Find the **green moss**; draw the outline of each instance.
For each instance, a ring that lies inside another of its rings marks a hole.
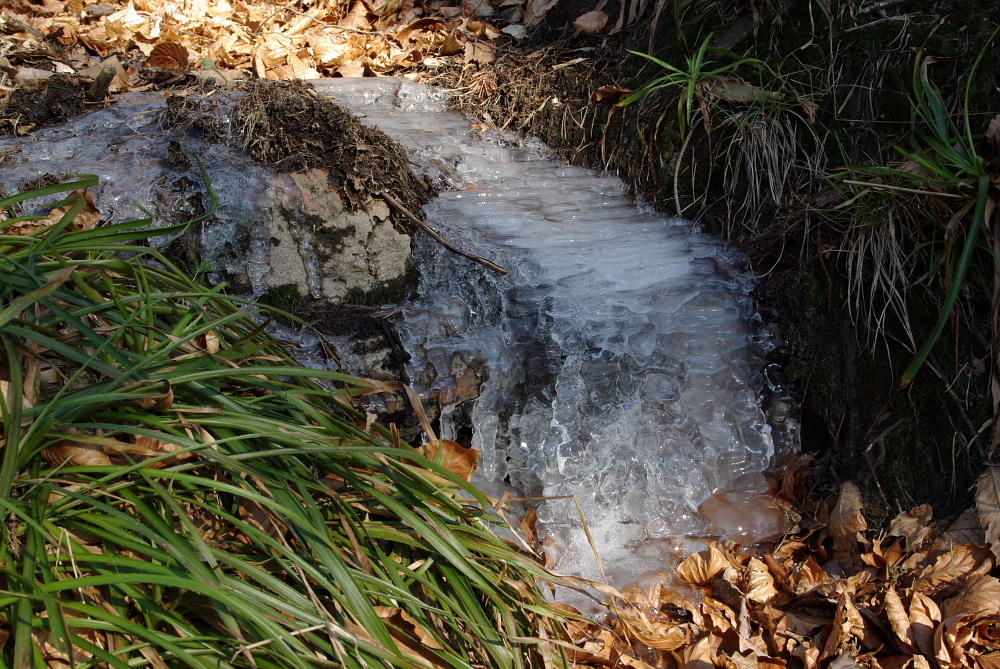
[[[405,301],[414,292],[419,281],[419,272],[412,264],[406,274],[398,279],[375,285],[370,291],[363,291],[357,288],[350,290],[345,299],[346,304],[361,306],[380,306],[390,304],[399,304]]]
[[[299,310],[303,303],[303,297],[298,288],[295,284],[287,284],[279,286],[271,287],[257,299],[257,303],[267,306],[271,306],[293,314]],[[280,315],[275,316],[281,322],[288,323],[290,320]]]

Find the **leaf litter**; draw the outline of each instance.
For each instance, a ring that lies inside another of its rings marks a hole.
[[[877,534],[868,527],[857,486],[848,481],[829,499],[783,498],[801,511],[801,522],[778,541],[745,547],[730,541],[712,541],[705,549],[686,557],[674,571],[626,588],[610,601],[605,619],[571,624],[568,639],[578,649],[569,656],[576,667],[724,667],[729,669],[795,667],[862,667],[869,669],[1000,667],[1000,590],[994,544],[979,527],[997,527],[997,469],[991,468],[980,478],[977,527],[970,527],[968,511],[949,525],[935,524],[928,504],[898,514],[886,531]],[[802,482],[808,474],[807,455],[786,467]],[[802,486],[785,478],[772,487],[802,491]]]

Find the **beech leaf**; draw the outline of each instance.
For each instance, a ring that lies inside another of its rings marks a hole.
[[[591,35],[596,34],[604,28],[608,20],[608,15],[602,11],[595,10],[586,13],[578,17],[574,22],[575,34],[586,34]]]
[[[843,484],[842,488],[830,517],[829,530],[834,543],[834,559],[843,567],[847,568],[856,562],[858,554],[857,543],[864,540],[862,533],[868,528],[862,512],[862,505],[860,489],[853,483],[849,481]]]
[[[976,508],[979,515],[979,522],[985,532],[986,540],[990,546],[994,555],[1000,558],[1000,467],[990,466],[978,479],[976,487]]]

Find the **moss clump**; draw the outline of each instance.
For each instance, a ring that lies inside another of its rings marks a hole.
[[[257,303],[266,306],[273,307],[295,315],[303,305],[304,298],[295,284],[285,284],[280,286],[271,287],[256,300]],[[291,320],[279,313],[274,314],[278,321],[291,326]]]

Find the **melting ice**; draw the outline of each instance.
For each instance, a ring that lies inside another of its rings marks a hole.
[[[400,332],[414,359],[411,377],[447,394],[463,366],[471,365],[485,380],[471,412],[444,410],[442,429],[447,437],[464,417],[471,421],[474,447],[482,449],[478,485],[496,494],[512,488],[515,495],[552,498],[539,507],[539,518],[559,555],[558,569],[595,579],[599,575],[590,545],[581,530],[576,497],[610,577],[620,585],[651,566],[643,548],[656,539],[699,530],[704,522],[694,510],[716,490],[751,496],[764,490],[763,472],[773,454],[773,443],[750,384],[755,365],[744,320],[745,287],[715,267],[721,249],[707,237],[689,232],[687,222],[642,212],[626,199],[621,181],[560,162],[542,147],[498,132],[481,132],[450,110],[443,95],[418,84],[382,79],[317,81],[316,86],[408,148],[418,171],[446,189],[427,207],[428,223],[472,252],[504,264],[511,272],[503,277],[426,244],[421,250],[422,300],[405,308]]]

